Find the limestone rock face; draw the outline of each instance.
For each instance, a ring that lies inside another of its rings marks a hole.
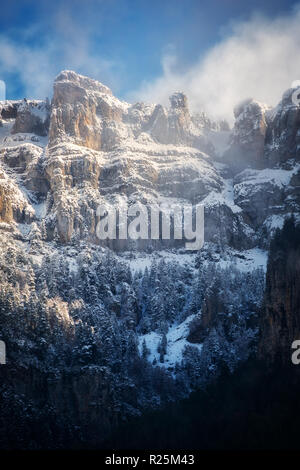
[[[161,105],[156,105],[152,115],[147,126],[150,131],[153,138],[158,142],[165,144],[169,143],[169,126],[167,110]]]
[[[162,105],[148,106],[141,103],[131,106],[127,103],[122,102],[112,95],[111,90],[94,80],[78,75],[73,72],[64,71],[55,80],[49,140],[49,146],[65,141],[69,141],[96,150],[110,151],[118,147],[124,140],[137,138],[141,133],[146,132],[156,143],[190,146],[196,147],[200,150],[213,152],[213,146],[193,123],[190,116],[186,96],[182,93],[177,92],[170,97],[171,107],[168,111]]]
[[[156,141],[163,144],[181,145],[194,147],[213,156],[214,154],[214,147],[212,144],[206,137],[202,130],[203,129],[202,122],[200,126],[197,125],[197,119],[192,119],[188,107],[188,101],[186,96],[181,92],[176,92],[170,96],[170,102],[171,106],[169,110],[160,105],[157,104],[145,128]]]
[[[0,221],[11,224],[15,222],[22,223],[31,223],[34,219],[35,214],[33,209],[22,192],[21,191],[15,181],[0,167]]]
[[[16,117],[13,128],[11,132],[14,134],[19,133],[33,133],[39,136],[46,136],[48,133],[50,114],[50,105],[48,102],[40,101],[27,101],[25,98],[20,104],[17,109]]]
[[[178,144],[185,141],[187,143],[192,134],[191,123],[191,119],[190,114],[188,109],[187,98],[184,94],[180,92],[175,92],[170,98],[171,107],[169,115],[169,139],[171,143]]]
[[[127,106],[112,96],[110,89],[98,82],[70,71],[63,71],[56,79],[54,83],[54,90],[49,138],[49,145],[51,146],[64,141],[70,141],[96,150],[107,149],[117,144],[119,140],[119,133],[113,123],[121,121],[122,115]]]
[[[255,168],[273,167],[273,166],[284,163],[291,159],[299,161],[300,127],[300,106],[292,99],[297,93],[297,88],[291,88],[284,93],[281,101],[276,107],[272,108],[252,100],[246,100],[234,109],[235,123],[231,138],[230,144],[224,155],[224,159],[238,170],[248,167]]]
[[[41,163],[43,152],[41,148],[29,143],[23,144],[11,147],[5,147],[0,150],[0,218],[3,222],[14,223],[31,223],[35,218],[35,211],[31,203],[36,203],[39,198],[45,197],[49,189],[49,184],[43,170]]]
[[[136,143],[135,146],[124,146],[113,152],[99,152],[86,148],[70,145],[58,145],[50,148],[45,163],[45,172],[50,185],[53,203],[51,207],[51,213],[56,223],[56,229],[61,240],[67,242],[76,234],[83,238],[84,232],[89,234],[90,239],[97,242],[95,232],[97,222],[96,217],[96,209],[99,204],[118,205],[120,200],[129,205],[135,202],[152,203],[157,202],[162,198],[180,198],[186,202],[200,202],[213,188],[219,192],[222,187],[222,181],[212,164],[207,160],[207,156],[195,149],[185,148],[179,149],[175,147],[169,148],[166,156],[161,146],[153,144],[150,151],[148,146]]]
[[[261,316],[261,338],[258,351],[260,359],[276,366],[283,364],[288,365],[292,365],[291,358],[293,352],[292,343],[300,338],[300,318],[299,314],[300,304],[300,292],[299,288],[300,276],[300,229],[296,227],[290,220],[289,222],[285,224],[281,233],[277,235],[272,243],[269,257],[267,273],[265,298]]]
[[[242,211],[238,213],[225,203],[222,204],[216,203],[207,207],[205,205],[205,240],[213,242],[222,247],[229,246],[235,247],[236,249],[240,250],[252,248],[258,241],[254,230],[250,225],[246,223],[244,214]]]
[[[292,88],[286,91],[283,95],[281,102],[273,109],[266,114],[267,122],[268,123],[265,141],[265,158],[268,165],[271,166],[278,163],[283,163],[290,159],[300,160],[300,106],[293,102],[292,98],[296,90]]]
[[[87,148],[83,150],[75,146],[70,146],[58,145],[50,149],[45,162],[45,173],[50,186],[52,202],[48,221],[51,238],[56,230],[61,241],[68,242],[75,231],[82,237],[85,231],[93,237],[95,236],[95,217],[97,205],[95,201],[99,201],[98,180],[102,161],[99,154]]]
[[[233,187],[235,204],[241,208],[244,220],[255,232],[258,238],[262,242],[270,239],[276,229],[282,226],[285,216],[292,213],[299,213],[300,207],[299,187],[298,185],[300,168],[297,164],[284,167],[268,168],[261,170],[247,169],[236,175],[233,180]]]
[[[41,163],[43,156],[43,150],[39,147],[35,145],[27,143],[24,143],[20,145],[12,147],[4,147],[0,152],[0,158],[4,165],[18,175],[19,180],[26,189],[33,191],[40,196],[42,195],[46,195],[49,189],[49,184],[45,174]]]
[[[268,129],[280,127],[276,147],[280,148],[280,142],[290,131],[283,131],[291,125],[294,137],[284,141],[292,153],[297,141],[297,110],[289,103],[290,95],[285,96],[280,106],[271,111],[264,105],[252,100],[247,100],[235,109],[236,122],[233,131],[230,145],[222,156],[222,142],[228,139],[228,127],[221,123],[214,123],[202,112],[191,117],[186,96],[180,91],[170,96],[170,108],[159,105],[140,103],[130,105],[113,96],[111,90],[97,81],[69,71],[62,71],[55,80],[52,107],[45,101],[30,101],[2,102],[1,107],[2,123],[0,157],[3,174],[12,187],[17,187],[23,196],[18,211],[11,195],[8,199],[2,191],[2,218],[14,222],[30,217],[43,219],[48,240],[57,239],[64,243],[82,238],[99,244],[96,234],[97,219],[96,211],[99,204],[115,205],[138,202],[159,204],[164,199],[192,204],[203,203],[205,207],[205,240],[239,249],[248,249],[258,243],[265,244],[276,225],[280,224],[287,213],[299,211],[299,182],[300,168],[295,160],[278,163],[279,156],[269,159]],[[122,249],[127,247],[122,241]],[[214,144],[218,147],[218,156]]]
[[[250,99],[243,102],[234,109],[235,122],[230,144],[229,148],[224,155],[224,159],[230,163],[235,168],[242,169],[248,166],[256,168],[262,168],[264,165],[264,145],[267,126],[266,119],[266,112],[268,107],[256,101]]]
[[[56,234],[65,243],[75,236],[83,237],[85,232],[94,242],[97,222],[95,215],[96,208],[101,203],[113,204],[117,196],[127,203],[142,200],[149,203],[157,200],[161,197],[180,198],[188,202],[199,202],[213,188],[219,191],[222,187],[222,182],[207,155],[197,150],[204,141],[209,148],[213,148],[192,124],[185,95],[176,92],[171,98],[171,108],[168,110],[159,105],[155,106],[138,103],[132,106],[113,97],[111,91],[100,83],[66,70],[55,79],[49,137],[49,148],[44,165],[45,173],[51,189],[51,207],[47,224],[50,237]]]
[[[284,201],[285,194],[284,189],[284,185],[276,177],[280,178],[276,171],[273,170],[274,178],[268,177],[268,171],[261,172],[256,170],[245,170],[237,175],[235,176],[234,183],[234,200],[243,210],[245,214],[257,228],[270,214],[276,214],[277,208],[280,213]]]

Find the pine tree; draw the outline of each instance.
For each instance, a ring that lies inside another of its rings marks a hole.
[[[142,346],[142,358],[145,360],[147,360],[148,355],[149,357],[150,351],[147,347],[146,341],[147,340],[143,339]]]

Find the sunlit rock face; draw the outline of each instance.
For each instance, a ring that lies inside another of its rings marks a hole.
[[[148,133],[150,139],[163,144],[184,145],[196,147],[203,151],[214,150],[212,146],[193,123],[188,109],[187,98],[183,93],[174,93],[170,98],[171,108],[167,109],[160,105],[148,106],[142,103],[131,106],[127,103],[122,102],[112,95],[111,90],[100,83],[69,71],[64,71],[56,79],[54,83],[54,89],[49,140],[51,146],[63,141],[68,141],[94,149],[108,151],[112,150],[128,139],[134,139],[144,132]]]
[[[34,211],[31,205],[18,186],[15,181],[11,178],[9,174],[2,169],[0,169],[0,221],[10,224],[15,223],[13,222],[30,224],[34,219]]]
[[[197,119],[193,119],[189,112],[187,96],[180,92],[176,92],[170,96],[170,108],[166,109],[161,105],[156,105],[152,114],[145,128],[154,140],[160,143],[165,144],[181,145],[194,147],[213,156],[214,154],[214,147],[204,134],[202,125],[197,125]]]
[[[192,143],[192,138],[193,132],[190,115],[188,107],[187,98],[184,94],[180,92],[175,92],[170,98],[171,108],[169,114],[169,141],[178,144],[183,142],[188,143]]]
[[[114,97],[110,89],[99,82],[71,71],[63,71],[55,78],[52,105],[48,101],[24,100],[0,103],[0,112],[2,121],[0,159],[2,175],[1,219],[10,223],[33,220],[43,224],[47,240],[57,239],[64,243],[82,239],[101,244],[96,235],[97,218],[96,210],[100,203],[117,206],[137,202],[158,204],[164,200],[186,204],[204,203],[205,209],[205,240],[242,249],[265,243],[274,228],[281,223],[285,214],[299,210],[299,170],[296,159],[287,158],[292,155],[297,159],[298,111],[291,102],[291,92],[286,93],[281,103],[273,110],[253,100],[247,100],[234,109],[236,121],[231,133],[226,123],[215,123],[201,110],[192,116],[186,95],[180,91],[170,95],[170,106],[141,103],[129,104]],[[116,249],[126,249],[126,243],[108,243]],[[138,249],[147,245],[133,242]],[[271,136],[276,140],[274,146],[270,145]],[[229,145],[219,145],[229,140]]]
[[[107,149],[118,143],[120,137],[115,123],[121,121],[122,115],[127,106],[112,96],[112,92],[109,88],[94,80],[82,76],[70,71],[63,71],[56,79],[54,83],[54,90],[49,138],[49,145],[51,146],[64,141],[68,141],[97,150]]]
[[[222,181],[209,159],[209,155],[198,150],[203,142],[209,148],[214,148],[191,121],[187,105],[187,99],[183,93],[176,93],[170,97],[171,109],[166,109],[159,105],[155,106],[139,103],[132,105],[120,101],[112,95],[111,91],[100,83],[66,70],[55,79],[49,137],[49,148],[44,168],[51,188],[53,203],[51,207],[51,225],[56,220],[55,227],[61,240],[68,243],[75,234],[81,237],[87,232],[92,240],[96,241],[95,230],[96,226],[95,211],[98,205],[104,201],[112,202],[118,196],[131,203],[140,200],[147,202],[156,201],[161,197],[180,198],[188,202],[199,201],[208,194],[211,189],[222,190]]]

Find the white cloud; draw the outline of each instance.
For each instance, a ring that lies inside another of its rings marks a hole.
[[[188,95],[190,106],[194,111],[205,109],[212,117],[232,119],[232,110],[236,103],[248,97],[252,97],[272,105],[278,102],[284,90],[291,86],[292,82],[300,79],[300,5],[290,15],[273,20],[255,16],[250,21],[233,25],[229,35],[183,72],[183,65],[179,64],[173,46],[167,43],[162,61],[162,75],[155,80],[143,83],[139,89],[128,94],[126,98],[131,101],[138,100],[168,104],[168,96],[176,90],[182,90]],[[7,74],[16,74],[25,89],[24,95],[30,98],[42,98],[51,95],[53,79],[61,69],[72,69],[97,79],[117,90],[122,80],[125,65],[103,56],[95,46],[92,35],[102,29],[97,20],[87,28],[80,27],[67,9],[56,10],[53,32],[45,31],[42,24],[36,24],[26,30],[0,34],[0,79],[4,79]]]
[[[251,97],[274,106],[280,99],[284,90],[290,87],[292,82],[300,78],[300,10],[299,6],[288,16],[270,20],[256,15],[250,21],[236,24],[232,28],[231,35],[207,52],[206,56],[195,63],[184,72],[179,73],[176,69],[177,60],[175,55],[166,54],[162,59],[162,75],[153,81],[143,83],[139,89],[129,94],[131,99],[168,104],[168,95],[177,90],[184,91],[188,96],[191,108],[195,111],[203,109],[216,118],[226,118],[232,121],[233,116],[232,111],[234,106],[240,101],[246,98]]]
[[[63,69],[71,69],[99,80],[111,86],[117,86],[117,82],[115,69],[122,65],[99,55],[99,51],[92,47],[92,39],[93,30],[81,28],[74,22],[67,11],[59,10],[56,15],[55,28],[50,35],[43,31],[43,25],[35,25],[28,29],[19,30],[13,35],[14,31],[0,35],[0,78],[4,79],[7,74],[15,74],[25,90],[24,95],[29,98],[44,98],[52,94],[52,87],[55,76]]]

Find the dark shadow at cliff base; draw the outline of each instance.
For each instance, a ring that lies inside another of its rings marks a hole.
[[[255,361],[249,361],[246,365],[231,376],[225,373],[215,384],[211,385],[204,391],[198,391],[192,394],[190,398],[179,403],[173,404],[163,411],[154,413],[149,413],[121,428],[109,439],[104,444],[104,448],[169,449],[242,449],[273,450],[300,449],[299,427],[300,409],[300,367],[280,368],[267,371],[263,365]]]

